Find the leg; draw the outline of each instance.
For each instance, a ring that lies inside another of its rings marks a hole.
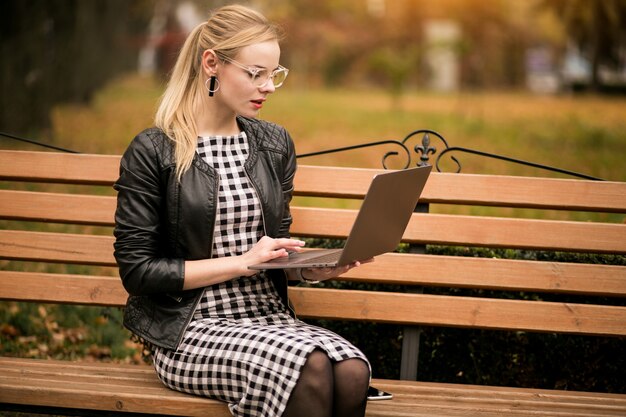
[[[367,403],[367,393],[370,377],[370,372],[367,363],[359,359],[349,359],[333,364],[334,384],[334,396],[333,415],[339,417],[360,417],[364,416]]]
[[[333,368],[329,358],[325,353],[320,350],[314,350],[309,356],[301,372],[301,374],[288,402],[283,417],[330,417],[332,412],[333,390]]]

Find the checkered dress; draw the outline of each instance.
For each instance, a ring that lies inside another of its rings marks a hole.
[[[173,389],[228,402],[231,413],[235,416],[281,416],[308,355],[315,349],[323,349],[334,362],[356,357],[368,362],[360,351],[344,339],[328,330],[306,324],[290,315],[270,280],[260,273],[252,277],[243,277],[207,287],[177,350],[155,349],[154,364],[159,377],[165,385]],[[248,154],[247,138],[244,132],[236,136],[199,138],[198,154],[218,171],[220,179],[219,206],[215,224],[213,257],[240,255],[250,249],[263,234],[261,208],[255,192],[245,173],[243,166]]]

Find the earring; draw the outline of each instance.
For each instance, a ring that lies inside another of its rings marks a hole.
[[[215,75],[214,75],[205,81],[205,88],[207,89],[209,97],[213,97],[214,93],[218,91],[220,87],[220,83],[218,79],[217,79]],[[210,86],[206,85],[208,84],[210,80]]]

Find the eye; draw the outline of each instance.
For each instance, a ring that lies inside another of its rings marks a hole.
[[[256,80],[263,77],[263,76],[266,71],[264,69],[252,68],[247,69],[251,79],[251,80],[255,81]]]

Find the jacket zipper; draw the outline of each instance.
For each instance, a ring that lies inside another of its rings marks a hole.
[[[180,344],[187,328],[195,313],[195,311],[202,297],[204,290],[202,290],[196,297],[191,312],[186,320],[182,331],[177,340],[176,347],[177,349]],[[219,191],[220,180],[219,175],[217,175],[216,182],[216,191],[214,195],[213,199],[215,210],[217,210],[217,198]],[[213,258],[212,257],[213,249],[213,237],[212,237],[211,242],[212,242],[211,246],[209,250],[209,259]],[[214,218],[213,225],[211,232],[211,236],[213,236],[214,236],[215,227],[216,227]]]

